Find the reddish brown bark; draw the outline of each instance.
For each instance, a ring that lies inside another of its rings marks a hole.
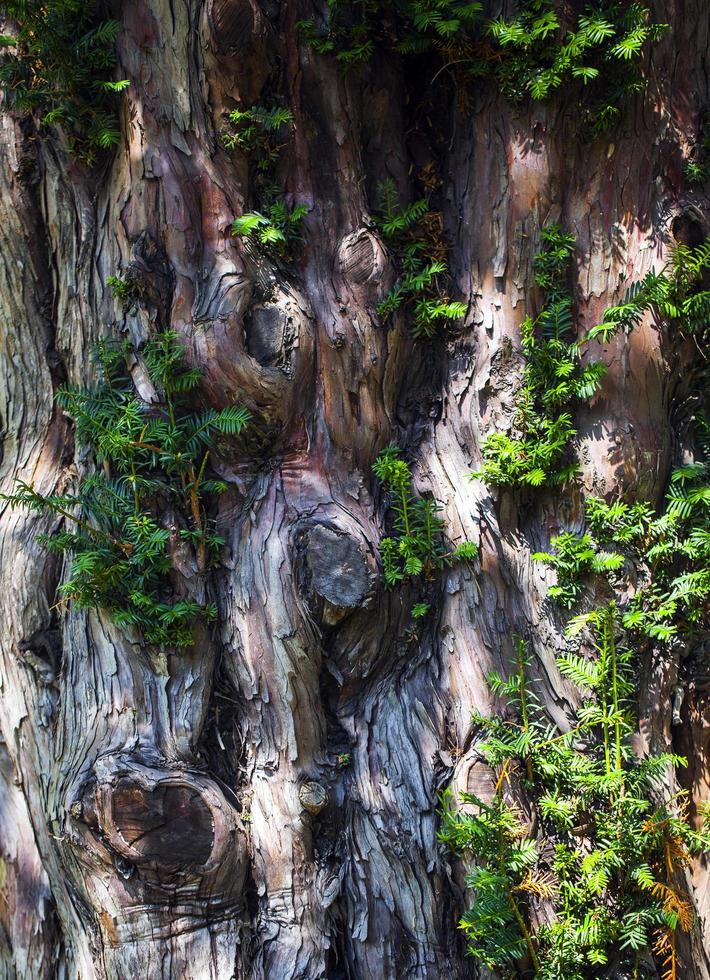
[[[24,478],[45,493],[63,486],[87,465],[52,400],[63,377],[82,384],[92,376],[88,352],[98,337],[123,331],[136,342],[172,325],[204,372],[203,399],[217,407],[245,403],[256,416],[253,441],[240,453],[213,453],[213,466],[230,485],[217,520],[227,542],[225,561],[208,584],[219,604],[218,623],[189,650],[151,651],[95,614],[53,607],[61,570],[36,541],[52,522],[3,507],[0,512],[1,787],[0,965],[8,978],[157,978],[463,978],[477,975],[455,926],[463,902],[460,871],[437,843],[437,791],[483,780],[470,714],[492,709],[485,673],[510,663],[514,631],[530,636],[541,693],[552,716],[561,720],[570,694],[554,666],[563,626],[545,602],[545,572],[529,558],[559,529],[580,524],[581,494],[544,493],[522,501],[469,480],[486,434],[509,418],[520,365],[518,325],[535,298],[530,267],[543,223],[557,219],[578,239],[576,291],[580,323],[590,327],[632,281],[663,261],[678,217],[707,231],[707,198],[682,180],[681,160],[709,92],[706,0],[678,0],[661,5],[673,31],[652,51],[648,87],[611,137],[584,144],[572,138],[566,98],[518,113],[483,86],[465,112],[445,74],[417,112],[420,81],[399,57],[377,55],[369,70],[348,74],[308,49],[294,27],[306,4],[248,0],[141,0],[121,8],[120,76],[132,80],[122,117],[124,139],[114,158],[88,174],[54,140],[38,141],[31,123],[3,115],[0,242],[1,490]],[[585,486],[657,499],[683,446],[682,424],[698,358],[675,349],[650,320],[598,352],[610,366],[601,395],[578,415]],[[470,304],[463,326],[430,343],[413,341],[404,317],[388,326],[375,313],[396,272],[371,218],[377,182],[388,176],[411,191],[411,173],[433,160],[442,176],[441,203],[456,296]],[[443,572],[430,588],[435,614],[417,634],[409,631],[413,588],[385,591],[377,558],[384,514],[370,471],[377,450],[392,440],[408,448],[419,487],[442,500],[449,538],[480,543],[480,562]],[[278,264],[229,230],[249,201],[248,162],[219,142],[228,109],[257,102],[277,92],[295,113],[294,136],[280,169],[288,200],[309,205],[304,244],[290,265]],[[640,712],[648,741],[689,754],[691,788],[699,798],[707,788],[706,692],[701,682],[688,690],[675,726],[671,710],[679,663],[648,663]],[[691,883],[699,918],[686,976],[709,976],[704,948],[708,875],[699,865]],[[122,311],[105,279],[130,269],[148,285],[140,303]]]

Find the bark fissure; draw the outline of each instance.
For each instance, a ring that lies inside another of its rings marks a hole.
[[[294,28],[306,5],[234,0],[142,0],[121,6],[120,77],[132,80],[121,115],[125,141],[92,177],[54,143],[3,114],[0,231],[1,490],[9,493],[20,478],[47,494],[71,485],[90,463],[52,399],[59,384],[91,380],[90,350],[99,336],[124,334],[137,344],[165,328],[176,329],[203,375],[200,397],[208,406],[247,405],[256,423],[238,444],[213,446],[209,464],[230,485],[218,508],[217,527],[227,540],[223,563],[208,579],[219,616],[189,650],[152,650],[96,613],[55,606],[60,569],[47,560],[36,535],[53,527],[50,518],[0,508],[0,872],[0,971],[9,978],[264,978],[461,978],[483,975],[466,956],[455,923],[465,904],[463,875],[437,844],[438,792],[448,784],[480,793],[490,780],[477,751],[472,712],[493,710],[486,673],[512,667],[514,632],[530,637],[535,681],[554,721],[563,726],[573,693],[554,666],[563,627],[545,599],[545,570],[530,561],[556,531],[581,525],[580,493],[521,501],[468,479],[486,434],[509,420],[520,367],[518,326],[533,297],[531,265],[543,224],[556,219],[577,237],[576,305],[585,327],[666,254],[669,242],[705,232],[708,201],[682,183],[678,151],[708,96],[708,23],[701,0],[664,5],[674,33],[654,50],[648,93],[629,109],[615,136],[582,147],[569,139],[555,104],[516,112],[488,90],[465,112],[445,72],[428,94],[424,74],[380,54],[367,73],[342,73],[334,60],[313,54]],[[600,352],[610,368],[598,399],[579,411],[580,456],[586,487],[658,500],[707,376],[690,344],[680,349],[647,321]],[[462,326],[429,344],[414,343],[403,318],[383,326],[375,310],[395,281],[394,261],[373,223],[377,183],[390,176],[403,194],[414,195],[416,174],[434,162],[444,182],[434,195],[451,245],[452,292],[470,305]],[[377,557],[387,518],[370,470],[377,452],[392,440],[412,454],[416,487],[443,502],[448,538],[479,543],[480,562],[448,568],[424,587],[434,611],[413,631],[410,613],[418,586],[385,590]],[[229,233],[232,220],[252,205],[248,162],[218,139],[231,107],[265,102],[275,93],[293,110],[296,125],[278,169],[287,200],[311,207],[292,263],[277,261]],[[703,674],[674,663],[647,663],[641,688],[642,730],[658,746],[678,745],[692,760],[685,779],[696,800],[707,794],[707,688]],[[706,952],[707,874],[697,866],[690,888],[700,918],[684,956],[690,980],[710,977]],[[111,274],[130,278],[135,298],[121,306],[105,284]],[[687,687],[674,728],[662,706],[671,702],[680,669]]]

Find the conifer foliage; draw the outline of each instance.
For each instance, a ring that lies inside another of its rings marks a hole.
[[[691,821],[687,793],[673,791],[673,769],[687,764],[672,752],[639,756],[633,750],[636,656],[658,643],[675,642],[688,653],[702,649],[709,634],[710,563],[710,424],[698,417],[694,459],[673,471],[661,511],[646,502],[606,501],[593,495],[586,500],[584,533],[564,532],[552,540],[551,549],[531,556],[557,571],[549,596],[569,610],[594,586],[602,603],[568,622],[568,650],[557,659],[560,672],[577,688],[581,707],[566,729],[560,730],[541,711],[529,677],[530,661],[520,640],[516,669],[508,679],[492,673],[489,685],[508,707],[504,717],[475,717],[481,736],[479,750],[498,778],[491,801],[464,794],[459,808],[445,795],[441,837],[459,854],[476,862],[468,877],[474,904],[461,920],[472,954],[491,968],[553,980],[586,980],[623,975],[679,980],[685,971],[678,953],[678,933],[693,928],[692,906],[683,886],[684,871],[693,855],[710,851],[707,809]],[[710,295],[705,288],[710,259],[710,246],[676,246],[666,267],[633,284],[620,304],[607,310],[602,321],[577,342],[570,338],[571,302],[563,276],[574,242],[556,226],[543,231],[543,248],[535,263],[536,281],[547,299],[542,315],[523,324],[523,350],[526,360],[512,432],[489,435],[483,447],[484,466],[478,475],[492,484],[541,486],[565,482],[576,471],[570,445],[575,434],[570,407],[593,394],[603,375],[603,365],[579,362],[582,345],[598,336],[607,341],[619,330],[629,331],[650,311],[672,347],[692,342],[701,350],[710,326]],[[533,813],[519,807],[522,799],[532,801]]]
[[[628,331],[634,327],[645,313],[652,311],[658,320],[667,330],[671,341],[690,337],[707,338],[710,327],[710,290],[706,289],[710,263],[710,240],[694,247],[677,242],[665,266],[658,272],[652,270],[641,280],[631,285],[622,303],[606,310],[603,323],[593,328],[592,336],[601,336],[606,340],[620,329]]]
[[[613,589],[624,593],[623,622],[625,627],[664,642],[681,635],[687,640],[710,633],[708,606],[710,599],[710,474],[707,461],[697,461],[676,469],[672,474],[663,509],[660,513],[644,501],[630,504],[620,500],[609,503],[593,495],[586,502],[586,518],[589,530],[581,536],[566,532],[551,541],[552,551],[537,553],[534,558],[551,566],[557,572],[557,583],[548,592],[560,604],[570,608],[582,597],[595,575],[606,574]],[[633,575],[634,588],[629,573]]]
[[[93,163],[98,152],[116,145],[120,138],[116,109],[116,95],[128,87],[128,81],[113,79],[116,62],[115,43],[121,26],[114,20],[102,20],[97,17],[95,4],[81,0],[6,0],[1,11],[18,27],[14,34],[0,35],[0,45],[6,49],[4,60],[0,68],[0,83],[11,106],[28,113],[39,112],[42,124],[62,127],[68,136],[73,152],[89,164]]]
[[[494,673],[489,678],[492,689],[508,706],[506,718],[477,716],[481,738],[478,749],[496,773],[495,793],[489,801],[464,793],[457,808],[445,793],[441,839],[461,855],[474,855],[468,880],[474,902],[461,921],[472,955],[491,968],[503,968],[505,976],[518,976],[528,967],[541,980],[593,980],[629,969],[634,977],[656,976],[642,966],[654,951],[668,980],[683,976],[677,952],[677,930],[690,930],[694,918],[683,884],[683,872],[693,855],[710,849],[707,813],[700,831],[692,828],[686,794],[664,792],[669,769],[686,761],[669,753],[638,759],[631,748],[630,737],[634,729],[631,651],[621,646],[616,609],[612,603],[573,626],[572,633],[591,630],[590,654],[568,653],[560,659],[560,668],[580,689],[586,699],[570,729],[561,732],[544,714],[531,687],[526,646],[518,639],[516,668],[507,680]],[[532,802],[533,812],[520,808],[516,786]]]
[[[229,150],[238,150],[245,154],[250,164],[250,181],[259,210],[249,211],[236,218],[232,225],[232,235],[244,238],[255,238],[261,246],[275,256],[290,258],[290,247],[302,239],[302,222],[309,209],[304,205],[288,206],[277,178],[278,164],[287,140],[287,132],[293,124],[293,116],[290,110],[282,106],[256,105],[245,109],[237,108],[229,114],[231,127],[222,134],[222,141]]]
[[[394,517],[394,534],[382,539],[380,546],[385,582],[390,587],[408,579],[420,577],[431,578],[436,571],[457,560],[472,560],[477,554],[477,546],[471,542],[463,542],[452,549],[448,547],[444,538],[444,523],[439,515],[441,507],[434,499],[415,495],[412,482],[411,469],[402,456],[399,447],[389,446],[379,454],[372,468],[387,492]],[[428,606],[423,613],[414,612],[415,618],[426,613]]]
[[[381,233],[394,252],[399,262],[401,273],[394,287],[378,307],[378,312],[386,320],[402,309],[412,316],[411,331],[415,338],[431,339],[441,326],[465,316],[467,304],[449,299],[446,289],[448,282],[447,246],[443,234],[441,214],[430,209],[427,199],[421,198],[406,206],[401,205],[393,182],[389,179],[380,185],[380,213],[376,220]]]
[[[482,470],[472,475],[494,485],[516,487],[565,484],[577,473],[578,465],[572,454],[571,444],[576,434],[572,411],[576,401],[590,399],[598,389],[606,369],[601,361],[581,362],[584,345],[599,335],[600,328],[595,328],[580,339],[574,337],[572,298],[567,279],[574,248],[574,239],[557,225],[550,225],[541,232],[542,247],[534,262],[536,283],[544,295],[544,306],[538,317],[527,316],[521,326],[522,348],[526,363],[516,397],[516,408],[510,433],[491,433],[482,446],[483,462]],[[606,340],[618,329],[619,323],[606,331]]]
[[[174,332],[165,332],[152,339],[139,352],[124,343],[101,342],[98,349],[100,380],[92,389],[64,388],[58,394],[58,402],[75,424],[77,443],[90,449],[96,469],[80,479],[76,493],[45,496],[23,482],[7,499],[15,505],[52,513],[63,519],[63,527],[42,539],[51,552],[71,555],[71,570],[59,591],[63,599],[73,601],[78,608],[103,608],[117,625],[138,627],[148,643],[182,646],[192,643],[195,617],[213,618],[215,608],[178,593],[172,557],[179,548],[187,551],[198,574],[206,573],[223,543],[206,515],[209,498],[225,490],[227,485],[209,476],[210,443],[214,435],[237,436],[249,422],[249,412],[238,407],[194,413],[190,406],[190,396],[200,381],[200,372],[187,366],[184,349]],[[142,362],[155,389],[156,401],[148,404],[138,395],[128,366],[137,359]]]
[[[444,66],[452,67],[458,84],[464,85],[474,79],[489,79],[509,101],[517,103],[527,98],[544,101],[563,86],[578,85],[581,121],[590,132],[605,129],[619,118],[625,99],[642,88],[641,58],[647,43],[660,39],[668,25],[651,21],[650,7],[647,3],[604,0],[586,4],[576,14],[561,0],[520,0],[509,14],[491,16],[491,3],[460,0],[400,0],[387,4],[372,0],[328,0],[328,19],[322,24],[314,16],[300,22],[300,28],[316,52],[333,55],[345,66],[355,66],[371,59],[377,47],[391,47],[408,57],[426,52],[440,55]]]
[[[600,339],[607,344],[618,332],[630,332],[647,312],[651,312],[674,338],[707,338],[710,321],[710,291],[703,287],[710,265],[710,242],[694,248],[679,244],[674,248],[666,267],[631,285],[621,303],[606,310],[602,321],[577,339],[574,333],[573,301],[567,278],[574,251],[574,239],[555,224],[541,230],[542,249],[534,259],[535,280],[544,297],[544,307],[538,317],[527,316],[520,327],[525,366],[515,399],[515,410],[510,431],[489,434],[482,447],[483,467],[472,475],[493,485],[514,487],[563,485],[575,476],[579,468],[572,449],[577,430],[574,421],[574,406],[591,399],[598,390],[606,371],[605,363],[583,356],[591,341]],[[561,537],[560,561],[567,559],[562,550],[572,542]]]

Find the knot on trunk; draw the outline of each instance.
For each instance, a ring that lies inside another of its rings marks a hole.
[[[381,285],[389,267],[388,255],[378,237],[366,228],[359,228],[341,240],[336,257],[336,271],[350,283],[356,285]]]
[[[156,242],[148,231],[144,231],[135,240],[131,249],[131,260],[124,273],[124,281],[128,299],[142,308],[149,314],[149,320],[161,329],[166,329],[169,325],[175,280],[173,270],[161,245]]]
[[[191,359],[202,369],[201,392],[211,405],[221,408],[237,403],[245,405],[261,422],[279,428],[291,425],[300,412],[306,410],[315,392],[313,378],[313,319],[307,300],[285,283],[272,283],[266,292],[233,275],[210,279],[203,292],[191,346]],[[255,292],[259,301],[250,303]],[[258,277],[252,269],[253,281]]]
[[[304,809],[312,815],[317,815],[327,807],[329,799],[327,791],[320,783],[313,781],[309,781],[302,784],[299,790],[299,801]]]
[[[292,372],[292,359],[294,349],[297,345],[299,336],[299,321],[293,310],[273,302],[266,302],[252,307],[245,318],[244,324],[247,352],[262,366],[279,368],[288,377]]]
[[[233,54],[242,51],[250,45],[255,31],[255,14],[251,3],[232,0],[214,0],[210,12],[210,17],[213,41],[217,52],[221,54]]]
[[[327,626],[335,625],[353,610],[365,605],[374,581],[374,561],[370,562],[363,546],[352,533],[327,524],[317,523],[299,527],[296,538],[296,552],[300,560],[297,564],[297,580],[302,590],[308,597],[313,615]]]
[[[193,882],[207,879],[216,893],[232,893],[234,881],[243,878],[245,855],[240,836],[244,831],[236,811],[229,805],[216,784],[202,773],[154,768],[123,759],[99,759],[93,775],[82,787],[69,807],[69,816],[84,824],[93,832],[92,848],[103,863],[118,862],[123,877],[129,879],[129,867],[135,868],[142,882],[152,887],[175,890],[194,888]]]

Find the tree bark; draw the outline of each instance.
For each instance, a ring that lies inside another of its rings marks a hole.
[[[239,454],[216,453],[212,464],[229,486],[217,517],[227,552],[210,585],[219,618],[188,650],[151,650],[102,616],[55,604],[63,569],[36,541],[57,519],[0,508],[0,977],[95,980],[462,978],[484,976],[466,954],[456,923],[465,905],[462,872],[437,842],[439,790],[473,788],[488,777],[475,745],[471,713],[494,710],[485,674],[511,666],[513,633],[529,637],[541,699],[561,724],[573,694],[554,666],[565,624],[545,600],[547,572],[530,559],[557,531],[581,526],[582,492],[543,492],[522,500],[468,479],[486,434],[509,418],[520,366],[519,325],[534,296],[531,265],[545,221],[557,220],[577,238],[577,321],[588,328],[664,255],[685,228],[708,230],[708,197],[683,183],[682,158],[709,93],[707,0],[667,0],[655,13],[673,28],[647,58],[648,85],[612,135],[584,145],[571,137],[565,94],[546,105],[516,111],[485,86],[465,106],[445,75],[416,114],[421,83],[401,58],[377,54],[368,69],[350,73],[309,49],[294,26],[311,5],[260,0],[137,0],[120,7],[119,75],[132,82],[122,110],[123,142],[112,158],[90,173],[70,158],[59,137],[41,141],[31,121],[2,114],[0,180],[0,490],[9,493],[20,478],[46,494],[63,490],[89,465],[53,397],[60,383],[92,380],[91,347],[102,336],[124,333],[137,343],[166,326],[177,330],[203,374],[201,398],[215,408],[244,403],[256,417],[259,440]],[[577,417],[584,487],[658,501],[684,448],[683,423],[700,368],[694,352],[671,350],[659,326],[649,320],[597,351],[610,367],[601,392]],[[411,191],[410,172],[434,161],[442,177],[441,199],[455,294],[469,304],[464,324],[431,343],[413,341],[404,317],[383,325],[375,309],[394,281],[394,264],[372,221],[376,184],[387,177]],[[377,557],[385,513],[370,471],[375,455],[395,441],[415,460],[415,485],[442,501],[449,539],[477,541],[481,559],[446,570],[428,587],[435,614],[418,633],[410,628],[414,587],[385,590]],[[218,139],[230,108],[257,103],[277,92],[296,118],[280,171],[288,200],[309,205],[304,246],[288,266],[229,234],[232,220],[249,206],[248,167]],[[671,711],[680,665],[671,657],[644,663],[640,702],[641,730],[648,744],[689,755],[686,779],[695,800],[707,797],[709,702],[701,675],[683,689],[675,725]],[[710,978],[708,870],[698,863],[689,882],[699,919],[686,959],[689,980]],[[138,305],[121,310],[105,280],[129,269],[150,285]]]

